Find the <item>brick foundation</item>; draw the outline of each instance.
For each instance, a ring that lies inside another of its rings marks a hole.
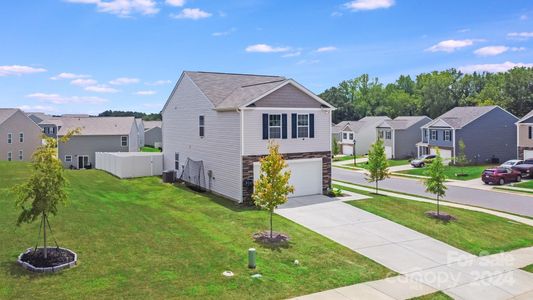
[[[323,152],[315,152],[293,153],[282,154],[285,160],[317,158],[322,158],[322,174],[323,178],[322,183],[322,191],[324,192],[331,187],[331,151],[325,151]],[[253,163],[259,161],[259,159],[265,155],[242,156],[242,169],[243,198],[243,202],[250,205],[252,202],[253,184],[246,184],[249,183],[253,183]]]
[[[525,147],[519,146],[518,149],[518,159],[522,159],[523,161],[524,157],[524,151],[527,150],[533,150],[533,147]]]

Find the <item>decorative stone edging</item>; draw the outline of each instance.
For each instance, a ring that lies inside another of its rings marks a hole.
[[[71,250],[66,248],[63,248],[59,247],[59,249],[70,252],[74,255],[74,260],[71,262],[52,267],[45,267],[47,268],[40,267],[36,267],[28,263],[21,260],[22,256],[32,251],[33,249],[34,248],[29,248],[18,256],[17,263],[21,265],[24,268],[32,272],[41,273],[50,273],[57,272],[61,270],[73,267],[77,264],[77,254]]]

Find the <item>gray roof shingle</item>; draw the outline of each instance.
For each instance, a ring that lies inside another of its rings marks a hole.
[[[162,125],[162,121],[144,121],[144,125],[145,131],[156,127],[160,127],[160,129]]]
[[[459,129],[476,119],[498,107],[499,106],[470,106],[468,107],[456,107],[452,109],[430,122],[425,127],[431,126],[440,120],[445,122],[455,129]]]
[[[399,116],[392,120],[387,120],[380,124],[378,127],[389,127],[396,130],[404,130],[409,128],[424,119],[426,119],[430,120],[428,117],[424,116]]]
[[[19,110],[20,109],[8,108],[0,108],[0,124],[2,124],[3,123]]]
[[[523,122],[532,117],[533,117],[533,110],[530,111],[530,112],[516,122],[519,123]]]
[[[58,134],[60,136],[65,135],[70,130],[79,128],[82,130],[78,135],[86,136],[91,135],[129,135],[133,126],[135,121],[135,117],[84,117],[80,118],[64,117],[52,117],[41,122],[40,124],[54,124],[60,127]]]

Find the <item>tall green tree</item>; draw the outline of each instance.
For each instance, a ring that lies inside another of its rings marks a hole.
[[[445,186],[446,176],[444,172],[444,165],[443,160],[440,154],[440,151],[437,147],[436,152],[436,157],[428,167],[427,165],[427,170],[425,171],[426,179],[424,179],[424,184],[426,187],[426,192],[436,195],[437,207],[437,216],[441,215],[440,214],[440,204],[439,199],[445,196],[447,187]]]
[[[389,168],[387,160],[383,140],[379,138],[371,147],[368,153],[368,167],[367,182],[375,182],[375,193],[378,194],[379,190],[378,183],[383,180],[389,177]]]
[[[50,214],[56,215],[58,211],[58,205],[66,203],[67,197],[65,190],[67,183],[64,173],[63,165],[57,156],[57,142],[59,141],[54,138],[43,136],[45,141],[34,153],[32,157],[32,172],[27,182],[16,186],[13,189],[17,197],[16,201],[16,205],[22,210],[17,220],[17,225],[24,223],[31,223],[40,218],[43,232],[44,252],[44,258],[48,258],[47,235],[46,227],[50,226],[48,218]],[[80,131],[77,128],[59,139],[60,142],[67,142],[72,135],[76,134]]]
[[[291,175],[289,170],[284,170],[287,166],[287,164],[279,152],[279,145],[272,142],[270,142],[268,147],[270,151],[268,155],[260,159],[260,171],[259,178],[254,185],[254,191],[252,197],[256,205],[263,209],[268,210],[270,214],[270,238],[273,238],[273,214],[274,210],[277,206],[287,202],[288,196],[289,194],[294,192],[294,187],[288,183]]]
[[[459,149],[458,154],[454,159],[454,163],[460,166],[465,166],[467,163],[468,165],[468,159],[466,155],[466,145],[463,140],[464,139],[460,139],[458,143],[458,147]]]

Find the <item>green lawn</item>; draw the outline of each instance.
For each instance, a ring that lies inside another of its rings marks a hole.
[[[438,292],[437,292],[429,294],[422,296],[409,299],[410,300],[453,300],[453,298],[440,291]]]
[[[353,155],[349,156],[337,156],[333,158],[333,161],[342,161],[353,160]],[[359,158],[365,157],[363,156],[358,156],[360,155],[356,156],[357,160]]]
[[[303,227],[279,216],[274,217],[275,230],[286,232],[292,239],[289,248],[271,250],[254,243],[250,235],[268,227],[268,213],[254,209],[238,207],[232,202],[216,196],[195,193],[185,188],[161,183],[159,178],[151,177],[129,180],[120,180],[99,170],[66,170],[70,185],[68,192],[70,204],[60,208],[58,216],[49,218],[60,245],[76,251],[79,256],[79,266],[53,275],[37,275],[24,270],[15,263],[18,253],[36,244],[38,223],[15,227],[18,211],[14,206],[14,199],[8,192],[9,188],[22,181],[29,172],[29,164],[13,162],[0,162],[0,299],[27,299],[32,298],[53,299],[92,298],[114,299],[121,298],[156,299],[179,298],[226,299],[258,299],[287,298],[381,278],[393,273],[380,265]],[[254,279],[249,276],[255,272],[247,269],[247,250],[250,246],[258,249],[258,272],[264,276],[260,279]],[[236,276],[227,279],[221,275],[224,270],[232,270]],[[292,263],[296,258],[301,263],[297,266]]]
[[[463,180],[469,180],[477,178],[481,178],[481,174],[485,169],[495,167],[487,165],[480,166],[467,166],[463,167],[451,166],[445,166],[445,174],[448,179]],[[399,173],[414,175],[425,176],[426,168],[414,168],[412,169],[406,170],[398,172]],[[455,176],[459,174],[466,174],[466,176]]]
[[[533,273],[533,264],[531,264],[523,268],[522,269],[528,272],[529,272]]]
[[[456,221],[446,223],[426,217],[424,213],[431,210],[436,210],[435,204],[421,202],[370,193],[355,189],[338,186],[342,189],[373,197],[367,200],[351,201],[350,204],[408,227],[458,248],[476,255],[497,253],[501,251],[507,251],[533,245],[533,228],[527,225],[515,222],[489,214],[456,208],[441,206],[441,210],[456,217]]]
[[[405,165],[409,164],[409,160],[388,160],[389,167],[391,167]],[[368,165],[367,162],[363,162],[365,163],[359,163],[358,162],[357,167],[361,168],[368,169]]]
[[[143,146],[145,147],[141,147],[141,152],[160,152],[162,151],[157,148],[150,147],[148,146]]]
[[[516,183],[511,186],[516,187],[524,188],[533,189],[533,180],[528,180],[530,181],[525,181],[520,183]]]

